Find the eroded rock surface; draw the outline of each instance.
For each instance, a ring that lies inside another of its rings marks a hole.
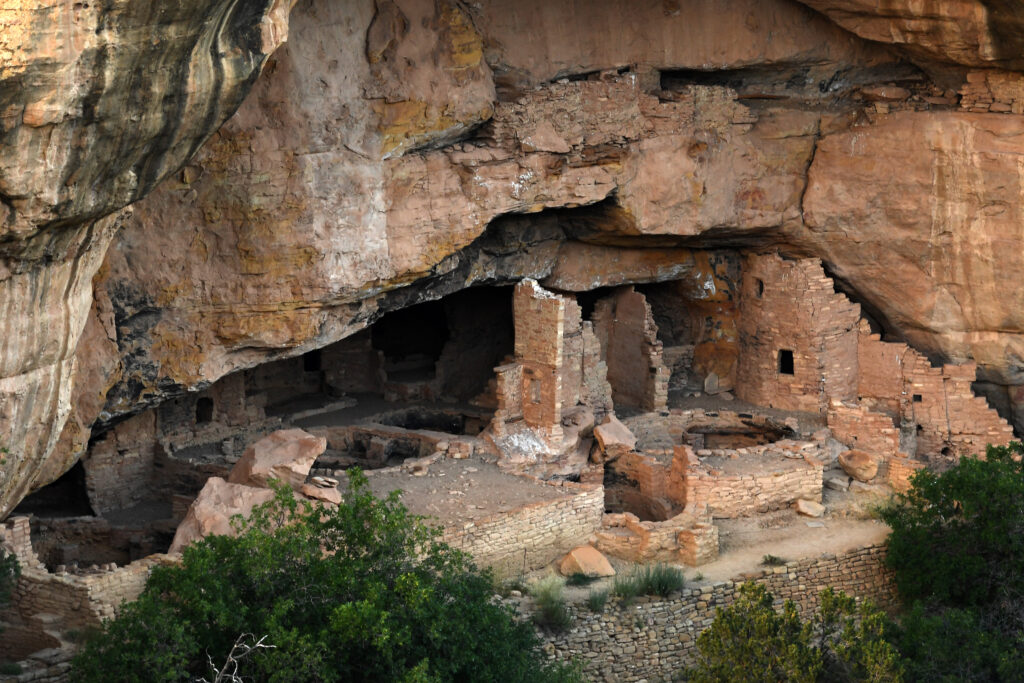
[[[0,82],[18,86],[0,89],[0,295],[9,334],[0,355],[0,417],[11,451],[0,482],[0,515],[29,490],[54,479],[82,454],[94,429],[244,368],[325,346],[366,327],[382,314],[477,284],[506,284],[529,276],[554,289],[581,291],[621,284],[688,279],[706,308],[729,306],[716,265],[695,261],[690,248],[780,249],[790,255],[816,256],[887,333],[941,360],[977,361],[986,392],[1006,413],[1022,415],[1021,288],[1010,278],[1019,257],[1024,96],[1016,38],[1021,9],[1009,2],[871,3],[857,0],[638,2],[497,2],[398,0],[336,2],[179,3],[170,11],[124,0],[112,4],[0,9]],[[725,378],[734,329],[710,330],[693,351],[693,363]],[[103,218],[131,203],[131,214]]]
[[[0,356],[0,432],[3,446],[11,451],[0,472],[0,516],[35,485],[45,484],[70,466],[77,450],[60,449],[65,455],[50,459],[68,414],[76,365],[75,352],[90,305],[93,278],[122,219],[110,215],[142,197],[177,168],[231,115],[250,89],[267,56],[286,38],[290,0],[268,0],[250,3],[198,0],[167,5],[122,0],[100,3],[8,3],[0,7],[0,283],[5,339]]]

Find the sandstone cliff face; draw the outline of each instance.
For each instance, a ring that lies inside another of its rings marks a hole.
[[[1021,289],[1008,277],[1021,253],[1021,112],[1024,100],[1010,27],[1022,13],[1008,2],[878,3],[831,0],[742,0],[461,3],[454,0],[303,0],[288,14],[288,3],[179,3],[171,10],[123,0],[110,9],[0,9],[0,84],[0,124],[0,220],[9,275],[3,282],[10,339],[0,355],[2,421],[13,453],[0,486],[0,515],[30,487],[52,480],[82,453],[94,426],[202,386],[234,370],[325,345],[364,327],[384,311],[469,286],[531,276],[569,289],[677,278],[688,247],[774,248],[818,256],[887,329],[937,358],[978,360],[983,376],[1011,400],[1020,377]],[[130,203],[130,215],[100,219]]]
[[[47,460],[66,420],[75,371],[75,351],[92,299],[92,279],[121,220],[110,215],[142,197],[187,159],[242,101],[268,55],[286,36],[289,3],[279,0],[252,3],[216,2],[143,3],[124,0],[100,3],[47,3],[7,2],[0,4],[0,287],[5,335],[0,363],[0,444],[11,450],[0,471],[0,514],[27,492],[32,481],[48,482],[74,462],[66,459]]]

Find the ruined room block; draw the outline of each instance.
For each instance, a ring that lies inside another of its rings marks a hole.
[[[752,255],[745,257],[739,321],[740,354],[737,372],[736,393],[738,398],[758,405],[789,410],[824,413],[831,399],[855,400],[857,385],[857,342],[859,307],[834,291],[832,280],[826,276],[818,259],[786,260],[776,254]]]
[[[593,317],[595,334],[600,341],[614,404],[652,411],[664,410],[667,406],[669,371],[662,358],[663,348],[657,337],[657,329],[651,309],[644,296],[629,286],[598,302]]]

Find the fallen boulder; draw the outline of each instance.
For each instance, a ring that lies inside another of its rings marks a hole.
[[[816,518],[824,516],[825,506],[820,503],[803,499],[799,499],[795,501],[795,508],[798,513],[807,516]]]
[[[878,460],[872,455],[864,451],[852,449],[844,452],[839,455],[838,461],[841,468],[851,477],[862,482],[868,482],[875,477],[878,471]]]
[[[607,415],[600,425],[594,427],[593,432],[601,452],[606,460],[614,459],[625,453],[633,450],[636,445],[636,436],[613,415]]]
[[[183,549],[194,541],[209,535],[236,535],[229,520],[236,514],[248,517],[254,507],[271,500],[275,495],[272,490],[228,482],[218,477],[211,477],[190,506],[183,521],[179,524],[168,554],[180,553]]]
[[[582,574],[588,577],[595,578],[612,576],[616,573],[605,556],[593,547],[589,545],[584,545],[573,549],[559,562],[559,570],[562,575],[569,576],[576,574]]]
[[[248,447],[230,473],[227,482],[257,487],[266,487],[270,478],[278,479],[288,484],[295,490],[300,489],[315,461],[326,449],[327,443],[325,438],[312,435],[300,429],[277,430]]]

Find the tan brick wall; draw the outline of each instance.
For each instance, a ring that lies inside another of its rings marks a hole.
[[[600,341],[614,404],[652,411],[666,410],[670,370],[662,360],[663,346],[657,338],[657,330],[651,309],[643,295],[629,286],[598,302],[592,317],[595,333]]]
[[[884,459],[895,456],[900,448],[899,430],[895,427],[891,416],[869,410],[865,406],[834,403],[829,408],[827,419],[828,426],[836,439],[852,448],[863,450],[879,456]]]
[[[692,464],[686,469],[685,479],[686,501],[688,505],[707,505],[713,518],[737,518],[789,507],[798,499],[820,502],[822,494],[823,472],[822,460],[812,455],[800,460],[790,460],[774,465],[782,456],[783,450],[770,447],[758,447],[759,452],[749,452],[740,457],[752,459],[761,458],[767,463],[755,473],[745,474],[719,473],[706,464]]]
[[[749,255],[745,258],[740,300],[739,332],[740,354],[737,370],[736,397],[758,405],[789,410],[825,413],[830,399],[851,400],[856,398],[857,376],[857,325],[860,315],[860,307],[834,291],[834,282],[825,275],[818,259],[783,260],[778,254]],[[791,352],[793,359],[792,375],[780,370],[781,352]]]
[[[559,558],[571,548],[587,542],[590,536],[600,528],[604,509],[604,494],[602,486],[567,482],[541,482],[537,484],[560,489],[565,494],[552,500],[535,503],[507,512],[472,521],[458,528],[446,528],[442,536],[443,541],[470,554],[479,565],[493,568],[499,576],[510,576],[540,568]]]
[[[960,89],[960,108],[973,112],[1007,113],[1020,114],[1024,113],[1024,77],[1017,73],[993,70],[987,71],[971,71],[967,73],[965,84]]]
[[[916,452],[909,455],[935,460],[951,460],[966,455],[983,453],[988,443],[1003,445],[1013,438],[1012,427],[992,409],[984,398],[975,396],[971,385],[977,377],[975,363],[934,367],[926,357],[903,344],[883,342],[862,323],[858,343],[859,368],[858,375],[858,392],[864,404],[889,415],[897,424],[906,423],[915,432]],[[859,425],[838,415],[840,430],[833,426],[833,416],[830,411],[829,424],[840,441],[853,445],[848,439],[857,441],[864,450],[878,449],[878,453],[895,453],[885,442],[892,435],[876,433],[883,423],[879,418],[866,419]]]
[[[586,675],[595,682],[604,681],[621,683],[646,680],[669,680],[681,669],[692,664],[696,653],[696,639],[713,621],[716,609],[733,603],[741,579],[711,585],[684,589],[681,594],[667,600],[643,598],[627,608],[613,597],[603,613],[595,614],[580,604],[569,605],[574,623],[567,632],[555,635],[540,633],[548,658],[563,660],[579,659]],[[895,595],[889,572],[883,566],[884,548],[868,547],[845,554],[795,562],[758,573],[750,579],[764,584],[778,600],[792,599],[805,619],[819,606],[821,590],[830,586],[854,596],[869,598],[886,608],[895,605]]]
[[[136,598],[143,588],[153,566],[169,559],[163,555],[154,555],[122,567],[79,575],[50,573],[39,562],[28,539],[29,526],[27,517],[15,517],[0,528],[0,541],[16,552],[22,572],[13,591],[11,607],[6,614],[5,632],[0,641],[0,659],[20,659],[38,650],[57,646],[70,631],[99,626],[102,620],[111,618],[122,603]]]

